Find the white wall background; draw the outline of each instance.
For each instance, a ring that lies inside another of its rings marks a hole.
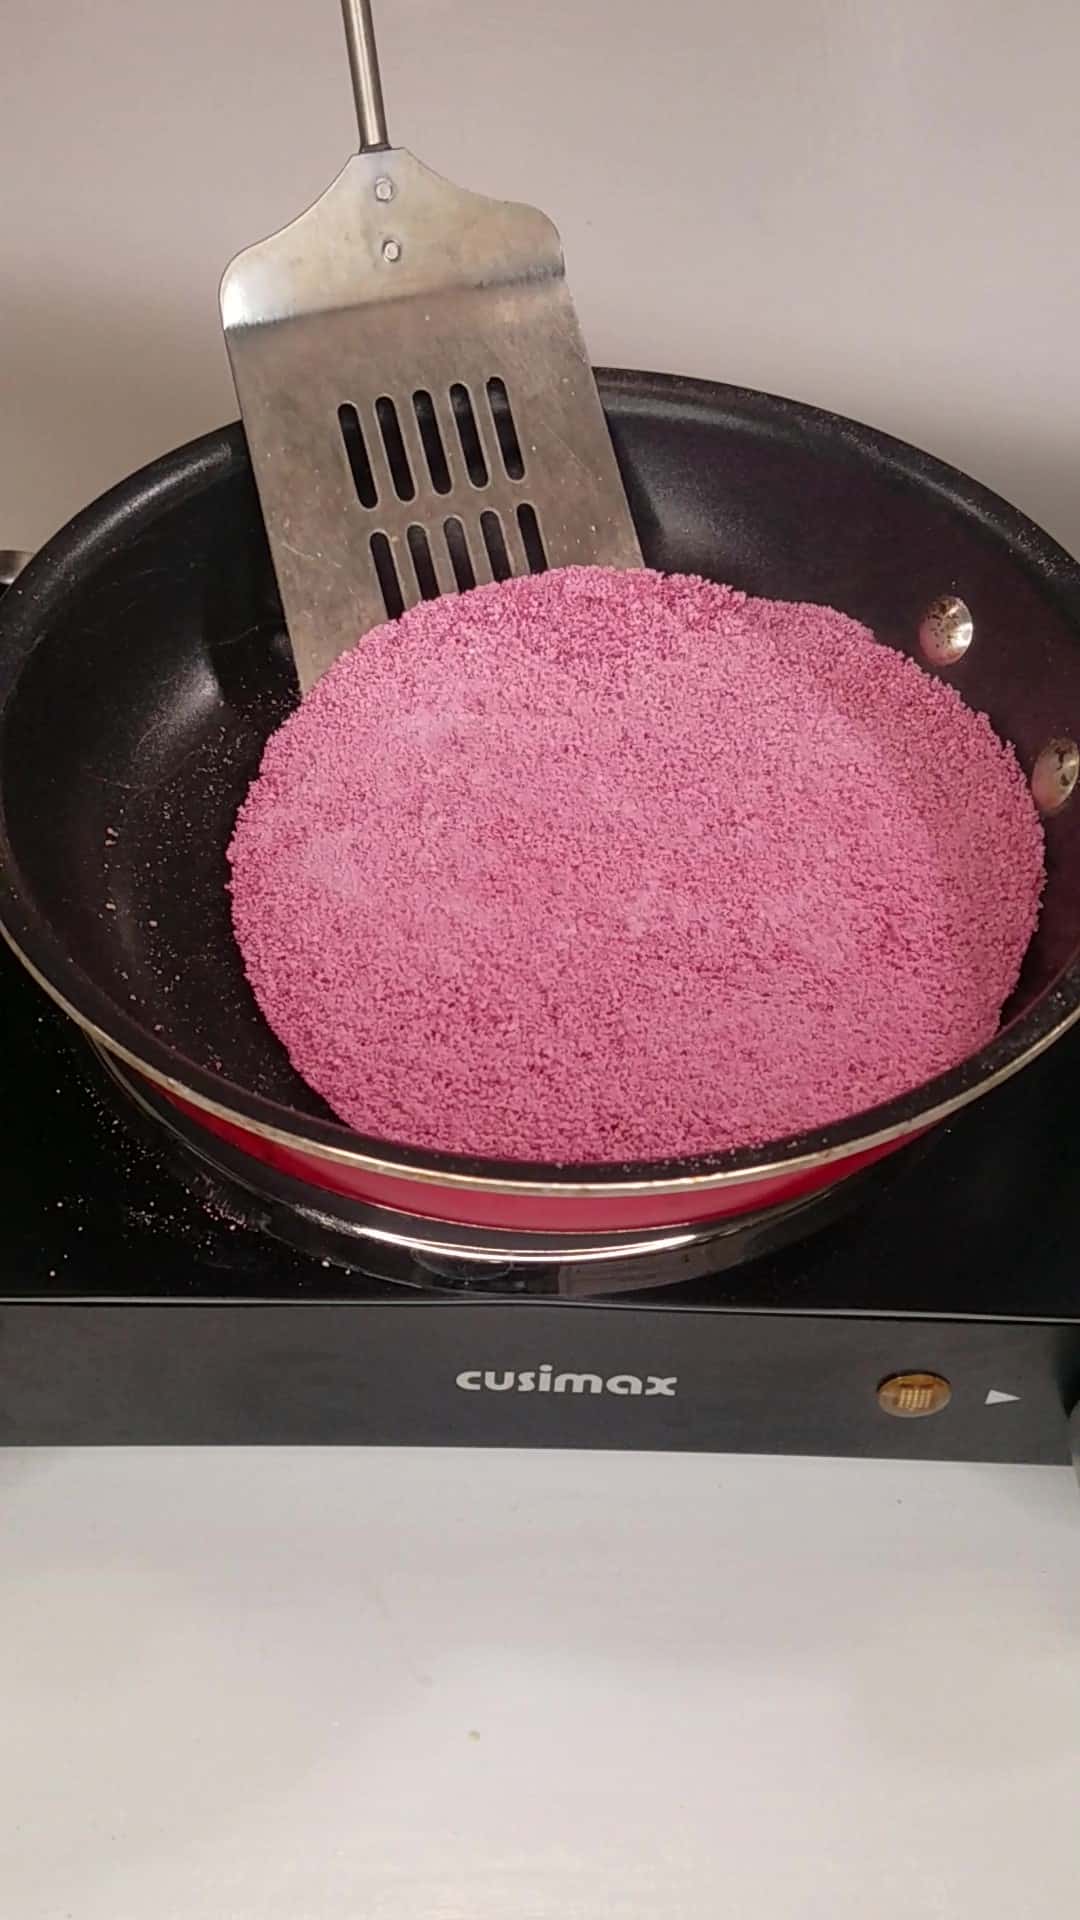
[[[594,358],[706,374],[787,392],[863,417],[928,446],[1005,492],[1071,545],[1080,547],[1080,382],[1076,321],[1080,298],[1080,8],[1069,0],[685,0],[381,0],[379,15],[393,135],[463,184],[538,202],[560,223]],[[353,143],[351,110],[335,0],[66,0],[6,0],[0,83],[0,168],[4,273],[0,331],[0,433],[5,438],[0,545],[32,545],[91,495],[132,466],[235,411],[215,313],[217,276],[233,250],[289,219],[327,184]]]

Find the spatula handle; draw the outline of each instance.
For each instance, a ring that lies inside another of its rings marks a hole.
[[[360,138],[360,152],[386,148],[389,144],[371,5],[371,0],[342,0],[342,9]]]

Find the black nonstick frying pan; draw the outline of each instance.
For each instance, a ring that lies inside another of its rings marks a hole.
[[[1028,520],[963,476],[883,435],[786,400],[668,376],[606,372],[599,383],[647,562],[662,568],[701,572],[758,594],[828,603],[854,614],[889,644],[916,654],[926,611],[945,595],[963,599],[974,623],[972,644],[955,664],[936,667],[1013,742],[1047,806],[1048,887],[1040,924],[1000,1036],[960,1066],[887,1107],[756,1152],[636,1167],[546,1168],[445,1157],[351,1134],[297,1077],[253,1002],[231,935],[224,847],[265,739],[297,695],[243,437],[237,426],[208,435],[134,475],[67,525],[21,574],[0,608],[0,924],[36,976],[100,1043],[242,1150],[322,1186],[438,1219],[551,1230],[631,1228],[757,1210],[830,1183],[991,1087],[1050,1043],[1080,1010],[1080,805],[1067,804],[1080,728],[1080,567]],[[972,801],[957,765],[956,796]]]

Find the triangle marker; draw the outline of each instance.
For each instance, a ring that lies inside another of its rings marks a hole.
[[[1015,1402],[1019,1400],[1019,1395],[991,1388],[986,1394],[984,1404],[988,1406]]]

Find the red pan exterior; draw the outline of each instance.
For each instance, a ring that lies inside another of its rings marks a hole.
[[[453,1184],[376,1171],[299,1149],[236,1125],[170,1094],[173,1104],[201,1127],[262,1164],[321,1191],[418,1217],[482,1228],[568,1234],[618,1232],[728,1220],[808,1198],[907,1144],[912,1135],[820,1165],[717,1185],[576,1195],[538,1189],[524,1192],[480,1185]]]

